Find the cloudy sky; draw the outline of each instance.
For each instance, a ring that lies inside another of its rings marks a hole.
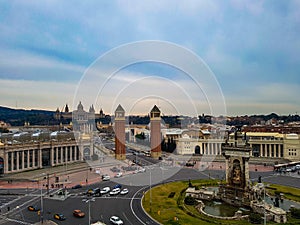
[[[120,102],[131,114],[146,113],[155,103],[167,114],[177,113],[182,114],[212,113],[211,101],[220,102],[211,96],[213,92],[206,89],[207,84],[199,78],[200,86],[195,85],[195,81],[183,71],[175,65],[153,62],[125,65],[112,75],[106,73],[108,65],[96,67],[102,56],[121,46],[134,42],[153,40],[174,44],[198,56],[207,67],[212,81],[226,108],[222,114],[232,115],[269,113],[274,112],[280,114],[294,114],[300,112],[300,100],[299,96],[300,84],[300,0],[272,1],[251,0],[247,1],[236,0],[220,1],[137,1],[64,1],[58,0],[30,1],[0,1],[0,105],[16,108],[37,108],[55,110],[68,103],[71,108],[76,106],[73,102],[82,101],[86,110],[93,103],[97,112],[102,107],[105,112],[110,113]],[[85,98],[77,95],[79,86],[87,79],[98,86],[97,91],[84,90]],[[107,78],[87,78],[91,70]],[[159,55],[163,55],[164,48],[152,50]],[[116,61],[123,57],[130,56],[131,50],[125,56],[116,54]],[[186,57],[175,55],[184,62]]]

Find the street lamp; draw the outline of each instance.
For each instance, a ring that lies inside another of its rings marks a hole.
[[[90,213],[91,215],[90,210],[90,202],[93,201],[94,203],[95,199],[96,198],[90,198],[92,199],[88,199],[84,202],[88,203],[88,224],[90,225],[91,223],[91,218]]]
[[[150,168],[150,213],[152,210],[152,186],[151,188],[152,183],[151,185],[152,181],[151,170]]]
[[[266,191],[265,186],[263,186],[264,188],[264,225],[266,225],[266,201],[265,199],[266,195],[265,197],[266,193],[265,194]]]
[[[16,205],[16,209],[18,209],[19,210],[22,217],[22,220],[25,221],[24,218],[24,216],[21,209],[20,208],[19,204],[17,207]]]

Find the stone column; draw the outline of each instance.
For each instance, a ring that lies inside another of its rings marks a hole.
[[[69,146],[70,152],[70,162],[74,161],[73,160],[72,157],[73,159],[73,147],[71,146]]]
[[[58,155],[58,148],[60,147],[56,147],[56,153],[55,151],[56,157],[56,163],[54,164],[58,165],[59,164],[58,157],[59,153]]]
[[[22,170],[24,170],[25,166],[24,168],[25,155],[24,153],[26,152],[23,152],[27,150],[23,150],[22,153]]]
[[[37,166],[35,159],[35,149],[33,149],[32,152],[32,167],[35,168],[36,164]]]
[[[68,162],[68,146],[66,146],[65,149],[65,162]]]
[[[19,167],[20,158],[19,160],[19,152],[18,150],[16,156],[17,154],[17,160],[16,165],[17,163],[16,168],[17,172],[20,168]]]
[[[30,150],[27,150],[27,168],[30,168]]]
[[[64,161],[63,158],[63,154],[64,148],[62,145],[60,148],[60,152],[61,156],[60,162],[62,165]]]
[[[54,163],[54,150],[52,146],[51,145],[50,154],[50,162],[51,166],[52,166],[56,165]]]
[[[245,157],[244,159],[245,167],[245,186],[246,184],[245,189],[248,185],[249,181],[250,178],[249,175],[249,157]]]
[[[38,153],[38,167],[41,168],[42,168],[42,148],[39,148]]]
[[[226,174],[226,183],[229,183],[229,162],[230,156],[225,155],[225,160]]]
[[[11,155],[11,171],[14,171],[14,153],[12,150]]]
[[[8,173],[8,156],[9,152],[5,152],[4,159],[4,173]]]

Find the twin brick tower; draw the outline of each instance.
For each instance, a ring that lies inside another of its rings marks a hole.
[[[119,104],[115,111],[115,158],[118,160],[125,160],[126,158],[126,149],[125,142],[126,144],[125,135],[125,111],[120,104]],[[150,138],[151,156],[153,158],[154,158],[158,159],[161,155],[161,120],[160,111],[156,105],[155,105],[150,112],[150,125],[151,129],[150,130],[151,134]]]

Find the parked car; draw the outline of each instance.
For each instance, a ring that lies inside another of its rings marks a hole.
[[[73,214],[75,217],[82,218],[85,216],[85,213],[79,209],[75,209],[73,212]]]
[[[116,184],[113,188],[113,189],[120,188],[121,190],[122,186],[121,184]]]
[[[125,188],[119,193],[122,195],[124,195],[128,193],[130,191],[126,188]]]
[[[100,192],[101,196],[103,194],[106,194],[110,192],[110,187],[105,187],[101,189]]]
[[[102,178],[103,181],[109,181],[110,180],[110,176],[108,175],[104,176]]]
[[[122,173],[120,172],[116,174],[115,177],[115,178],[119,178],[122,177]]]
[[[120,193],[121,189],[120,188],[116,188],[112,190],[112,192],[111,190],[109,194],[112,195],[118,195]]]
[[[62,221],[62,220],[66,220],[66,218],[63,214],[59,213],[55,213],[57,214],[54,214],[54,219]]]
[[[94,194],[94,189],[91,188],[87,190],[86,193],[86,194],[90,196]]]
[[[110,222],[116,225],[123,225],[123,221],[117,216],[113,216],[111,217],[110,218]]]
[[[41,209],[39,207],[30,205],[29,207],[28,205],[28,210],[31,211],[38,211]]]
[[[72,185],[72,189],[77,189],[82,188],[82,185],[78,184],[73,186]]]
[[[94,191],[93,195],[96,196],[100,196],[101,194],[101,189],[99,188],[94,188],[93,191]]]

